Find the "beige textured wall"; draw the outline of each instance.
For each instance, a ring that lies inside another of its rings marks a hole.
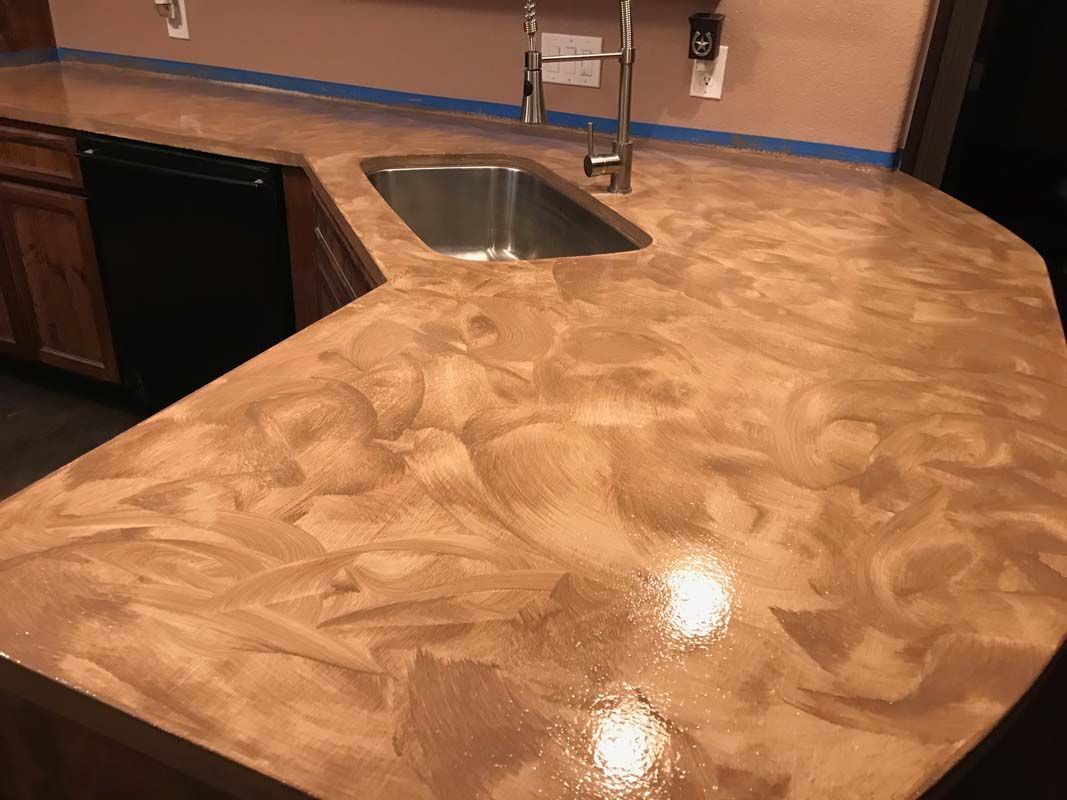
[[[690,66],[686,56],[689,14],[712,6],[708,0],[634,0],[639,59],[635,87],[635,120],[891,151],[898,146],[931,0],[723,0],[719,9],[728,16],[725,42],[730,48],[724,100],[704,101],[688,97]],[[522,0],[187,0],[192,38],[187,42],[168,39],[150,0],[51,0],[58,45],[64,47],[188,61],[406,91],[518,104],[524,39],[521,28]],[[540,0],[541,31],[605,36],[607,47],[617,43],[617,4],[610,0]],[[613,117],[617,67],[609,65],[601,90],[547,86],[547,100],[552,109]]]

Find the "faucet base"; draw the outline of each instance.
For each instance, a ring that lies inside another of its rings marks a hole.
[[[615,155],[619,160],[619,166],[612,174],[609,191],[618,194],[629,194],[632,190],[632,170],[634,150],[634,143],[630,141],[621,145],[615,145],[619,152]]]

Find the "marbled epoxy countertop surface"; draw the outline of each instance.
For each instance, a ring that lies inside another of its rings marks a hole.
[[[608,797],[911,798],[921,793],[992,728],[1044,668],[1067,632],[1067,352],[1042,260],[1003,228],[906,176],[772,156],[640,143],[631,197],[598,196],[655,239],[638,253],[510,266],[459,262],[430,252],[398,220],[361,173],[363,158],[428,153],[498,153],[531,158],[580,185],[581,136],[87,67],[48,65],[0,71],[0,116],[305,166],[332,198],[389,283],[0,506],[0,648],[5,658],[298,788],[327,797]]]

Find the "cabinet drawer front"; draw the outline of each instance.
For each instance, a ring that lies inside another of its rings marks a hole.
[[[6,124],[0,124],[0,175],[42,182],[66,188],[82,188],[83,184],[74,137]]]

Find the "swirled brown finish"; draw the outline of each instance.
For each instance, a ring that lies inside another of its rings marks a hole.
[[[500,153],[532,159],[576,184],[576,135],[89,67],[48,65],[0,72],[0,115],[303,166],[339,209],[387,282],[378,289],[0,506],[0,647],[4,658],[314,795],[330,797],[913,798],[940,777],[1016,703],[1060,646],[1067,628],[1067,356],[1043,262],[1026,245],[984,217],[906,176],[756,154],[642,143],[631,197],[598,196],[655,240],[638,253],[514,265],[456,262],[424,247],[375,193],[360,168],[364,158],[437,153]]]

